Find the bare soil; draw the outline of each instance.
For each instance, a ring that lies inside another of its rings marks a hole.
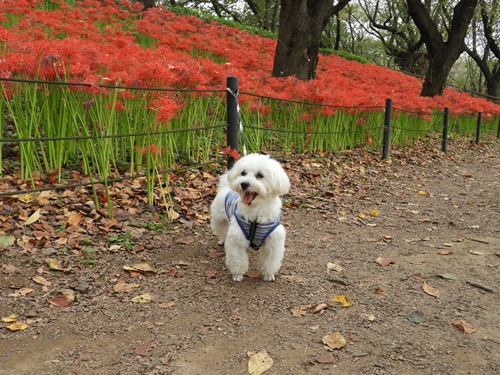
[[[197,220],[188,220],[185,211],[175,223],[165,225],[162,231],[140,230],[132,224],[133,219],[122,215],[119,224],[104,231],[97,228],[92,236],[93,258],[82,261],[81,251],[51,253],[49,246],[27,249],[17,244],[0,251],[0,317],[18,316],[15,320],[28,324],[25,330],[11,331],[7,322],[0,322],[0,374],[178,374],[248,374],[248,352],[266,351],[274,362],[266,374],[500,374],[500,229],[500,144],[494,142],[478,147],[466,144],[457,152],[447,155],[420,146],[404,151],[393,150],[390,161],[380,161],[376,155],[361,152],[323,159],[283,163],[292,179],[293,191],[286,197],[282,221],[287,227],[287,246],[284,264],[275,282],[264,282],[253,269],[241,283],[234,283],[224,265],[223,249],[209,230],[208,204],[214,193],[216,178],[208,178],[205,196],[190,203]],[[129,235],[143,246],[132,250],[105,241],[111,235]],[[326,350],[322,337],[338,331],[347,341],[341,349]],[[66,307],[48,303],[65,288],[76,292],[76,300]],[[157,272],[130,272],[123,267],[145,262]],[[348,296],[353,306],[345,307],[330,300],[338,295]],[[50,270],[45,258],[58,259],[64,270]],[[26,225],[23,233],[15,232],[20,239],[37,237]],[[5,201],[0,207],[0,216],[5,217],[13,205]],[[451,323],[458,320],[471,325],[469,333]],[[132,302],[133,297],[148,294],[151,301]],[[393,263],[383,266],[375,261],[379,258],[393,258]],[[314,314],[310,308],[325,302],[328,307]],[[414,311],[420,312],[424,322],[411,321]],[[50,285],[41,285],[32,278],[41,275]],[[334,270],[330,262],[342,268]]]

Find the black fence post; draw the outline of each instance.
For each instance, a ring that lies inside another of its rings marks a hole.
[[[476,135],[475,144],[478,145],[479,145],[480,141],[481,125],[482,119],[482,112],[478,112],[477,122]]]
[[[227,81],[227,146],[234,150],[238,151],[238,127],[239,121],[238,104],[238,100],[237,96],[238,92],[238,78],[235,76],[227,76]],[[231,169],[235,162],[235,159],[230,155],[227,162],[227,168]]]
[[[393,99],[390,98],[386,99],[385,116],[384,125],[383,144],[383,148],[382,159],[386,159],[389,157],[390,143],[391,124],[392,112],[392,100]]]
[[[442,146],[442,152],[446,153],[447,152],[448,134],[449,114],[449,109],[447,106],[444,110],[444,122],[443,127]]]

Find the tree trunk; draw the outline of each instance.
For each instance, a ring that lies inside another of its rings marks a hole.
[[[281,0],[281,6],[279,28],[277,45],[274,58],[273,77],[280,77],[293,75],[300,79],[305,80],[314,79],[316,76],[316,70],[321,39],[321,35],[328,21],[333,15],[338,13],[351,0],[341,0],[334,6],[332,0]]]
[[[487,96],[488,94],[490,100],[492,100],[496,102],[500,102],[499,93],[500,95],[500,75],[498,71],[491,79],[487,81]]]
[[[462,0],[455,6],[450,28],[448,32],[448,40],[444,41],[443,37],[438,29],[437,25],[431,17],[428,8],[419,0],[407,0],[409,13],[421,33],[424,42],[427,48],[429,59],[429,68],[426,73],[421,95],[430,97],[442,94],[447,78],[452,67],[458,58],[464,50],[464,40],[478,0]]]
[[[139,0],[140,3],[143,4],[144,8],[144,10],[146,10],[150,8],[152,8],[156,6],[155,0]]]

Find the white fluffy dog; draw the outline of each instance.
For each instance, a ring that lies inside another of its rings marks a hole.
[[[287,193],[290,188],[290,181],[287,175],[278,162],[267,155],[251,154],[238,160],[230,170],[220,178],[219,191],[211,206],[211,227],[225,247],[226,263],[234,281],[241,281],[249,266],[247,250],[249,247],[259,251],[259,269],[265,281],[275,281],[275,275],[281,266],[285,248],[285,229],[280,223],[280,216],[282,203],[279,196]]]

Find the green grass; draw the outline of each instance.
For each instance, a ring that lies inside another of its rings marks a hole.
[[[90,182],[103,180],[108,214],[112,217],[112,205],[109,180],[117,177],[141,175],[145,177],[149,205],[159,199],[170,211],[174,203],[168,192],[169,174],[165,172],[176,168],[204,163],[220,158],[220,151],[226,147],[225,128],[218,126],[225,123],[226,111],[225,96],[220,94],[192,96],[179,91],[175,98],[184,104],[171,120],[163,122],[157,120],[157,112],[148,105],[162,94],[173,98],[172,94],[144,91],[126,91],[122,89],[100,89],[99,93],[57,85],[21,83],[2,85],[2,99],[0,103],[0,138],[25,139],[14,144],[19,156],[17,160],[0,158],[0,167],[6,173],[14,167],[22,179],[30,180],[35,187],[35,171],[56,176],[55,183],[64,183],[69,170],[80,171]],[[271,152],[276,155],[333,153],[359,148],[371,150],[381,150],[383,137],[384,109],[360,110],[312,106],[301,103],[282,102],[261,98],[259,103],[245,101],[241,108],[246,145],[249,152]],[[401,146],[410,145],[417,140],[442,132],[443,116],[437,112],[425,118],[414,114],[397,111],[392,118],[391,144]],[[450,138],[457,136],[475,137],[477,117],[451,117],[449,128]],[[498,127],[498,119],[483,119],[481,135],[496,134]],[[97,208],[100,204],[95,185],[91,185],[93,198]],[[14,128],[7,134],[5,125],[8,120]]]

